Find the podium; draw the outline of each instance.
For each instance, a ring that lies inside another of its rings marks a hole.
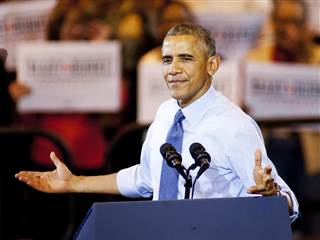
[[[231,198],[205,199],[188,200],[158,201],[119,202],[101,203],[94,203],[88,212],[83,222],[74,237],[74,239],[81,240],[87,239],[94,240],[137,240],[171,240],[175,239],[180,240],[234,240],[238,239],[255,240],[292,240],[290,223],[286,198],[281,196],[273,196],[271,197],[253,197]]]

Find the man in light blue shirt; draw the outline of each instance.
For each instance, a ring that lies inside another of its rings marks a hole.
[[[154,201],[158,199],[162,164],[165,164],[159,150],[160,146],[166,142],[167,134],[173,122],[176,113],[180,108],[185,118],[182,122],[184,130],[182,152],[183,165],[189,167],[194,161],[189,152],[189,146],[195,142],[200,142],[211,156],[212,160],[209,167],[199,179],[194,188],[194,198],[240,197],[258,194],[266,196],[280,194],[287,197],[291,221],[298,217],[298,203],[293,193],[283,180],[279,177],[273,164],[267,156],[262,136],[257,124],[247,115],[214,89],[211,84],[212,78],[219,67],[220,59],[215,52],[215,40],[208,31],[197,25],[191,24],[182,24],[172,28],[167,34],[162,45],[163,75],[172,99],[163,103],[159,108],[154,121],[148,131],[141,153],[141,163],[113,174],[98,176],[75,176],[67,168],[52,152],[50,156],[57,169],[51,172],[35,172],[23,171],[15,175],[18,179],[41,191],[48,192],[78,192],[111,193],[134,197],[148,197],[153,196]],[[178,199],[182,199],[184,192],[184,179],[180,177],[178,183]],[[192,171],[191,175],[194,179],[197,171]]]

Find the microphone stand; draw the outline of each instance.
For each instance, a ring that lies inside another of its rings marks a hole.
[[[185,179],[186,181],[184,187],[185,185],[185,194],[184,199],[190,199],[190,190],[192,186],[192,178],[189,174],[189,171],[187,171],[187,178]]]
[[[192,187],[192,176],[190,174],[190,170],[194,170],[197,167],[196,164],[192,164],[187,170],[186,168],[186,175],[185,182],[186,180],[184,187],[185,185],[185,194],[184,199],[190,199],[190,190]]]

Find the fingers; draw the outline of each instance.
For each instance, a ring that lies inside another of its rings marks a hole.
[[[16,174],[15,173],[15,178],[17,178],[19,180],[27,183],[30,179],[36,178],[40,178],[41,176],[41,172],[27,171],[22,171],[20,172]]]
[[[270,165],[266,165],[266,167],[264,169],[264,174],[268,175],[272,175],[271,174],[272,169]]]
[[[252,194],[260,194],[264,196],[276,195],[278,191],[277,185],[275,182],[273,185],[269,185],[268,188],[263,187],[263,188],[256,186],[252,186],[247,189],[247,193]]]
[[[38,184],[38,181],[41,177],[41,173],[40,172],[22,171],[16,174],[15,175],[15,176],[18,180],[23,182],[35,188],[37,188],[34,186]]]
[[[53,192],[50,187],[47,180],[43,180],[46,178],[45,174],[47,173],[43,172],[39,172],[27,171],[22,171],[16,174],[15,175],[15,176],[18,180],[23,182],[35,189],[44,192]]]
[[[266,176],[264,180],[265,184],[267,187],[267,188],[273,185],[274,183],[274,179],[269,175],[270,176]]]
[[[260,149],[257,149],[255,153],[255,165],[253,173],[254,173],[254,180],[256,185],[254,186],[249,187],[247,190],[248,193],[260,194],[265,195],[273,195],[277,193],[277,188],[273,178],[271,175],[272,169],[270,165],[266,165],[263,169],[262,166],[262,153]]]
[[[263,183],[262,184],[258,184],[254,186],[252,186],[247,189],[247,193],[256,194],[261,194],[266,196],[269,195],[273,195],[277,194],[278,190],[278,186],[277,183],[275,183],[273,178],[270,176],[269,176],[265,178]]]
[[[273,183],[273,179],[272,182],[270,179],[270,183],[267,184],[267,183],[256,185],[249,187],[247,190],[248,193],[253,193],[260,194],[264,192],[269,191],[272,187]]]
[[[31,90],[25,83],[17,81],[13,81],[9,86],[9,93],[12,98],[16,101],[20,99],[21,97],[26,95],[29,94]]]
[[[260,168],[261,166],[262,168],[262,153],[260,149],[257,149],[255,153],[255,166]],[[264,169],[264,174],[269,175],[271,174],[272,169],[270,165],[268,163]]]
[[[255,153],[255,166],[257,167],[261,167],[262,158],[262,154],[260,149],[257,149]]]
[[[252,194],[256,193],[260,191],[258,188],[258,186],[252,186],[247,189],[247,193],[251,193]]]

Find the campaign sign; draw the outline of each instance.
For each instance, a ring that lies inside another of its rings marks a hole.
[[[101,43],[77,42],[58,42],[54,43],[50,42],[31,42],[21,43],[18,47],[17,51],[18,69],[18,79],[25,82],[31,89],[31,94],[24,97],[18,103],[18,111],[23,112],[113,112],[120,110],[120,81],[121,75],[120,68],[121,64],[120,59],[120,46],[118,42],[114,41]]]
[[[242,58],[246,54],[247,50],[251,47],[258,37],[266,17],[264,13],[252,11],[250,12],[219,13],[214,13],[214,14],[205,12],[197,15],[197,22],[206,28],[213,33],[216,39],[216,45],[217,53],[225,59],[233,59],[233,60]]]
[[[36,40],[45,39],[46,30],[49,14],[55,5],[56,1],[52,0],[48,0],[44,1],[12,1],[0,4],[0,44],[1,48],[5,48],[8,53],[8,58],[6,64],[6,68],[9,70],[15,70],[16,64],[16,47],[19,42],[29,40]]]
[[[149,63],[141,64],[138,69],[138,94],[137,121],[142,124],[146,124],[151,123],[154,119],[157,110],[160,104],[164,101],[170,98],[169,92],[166,86],[165,81],[162,74],[162,66],[161,62],[157,63]]]
[[[246,69],[246,90],[245,101],[251,115],[258,120],[301,119],[320,118],[320,68],[317,66],[313,66],[298,64],[289,64],[248,62]]]

